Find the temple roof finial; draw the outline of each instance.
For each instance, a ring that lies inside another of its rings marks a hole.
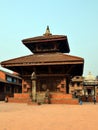
[[[46,31],[44,35],[44,36],[48,36],[52,35],[50,32],[49,26],[47,26]]]

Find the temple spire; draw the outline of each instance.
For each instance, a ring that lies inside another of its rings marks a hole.
[[[52,35],[50,32],[49,26],[47,26],[46,31],[44,35],[44,36],[48,36]]]

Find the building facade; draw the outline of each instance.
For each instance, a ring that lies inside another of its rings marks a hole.
[[[70,92],[73,96],[73,98],[78,98],[79,96],[83,96],[84,94],[84,88],[83,84],[84,78],[81,76],[76,76],[72,78],[69,85],[70,91]]]
[[[86,77],[85,76],[83,81],[84,91],[84,101],[93,101],[94,97],[95,97],[98,103],[98,81],[96,77],[92,75],[92,74],[90,71]]]
[[[48,26],[44,35],[42,36],[35,37],[22,40],[22,42],[33,54],[30,55],[17,58],[2,62],[1,65],[6,68],[19,73],[23,79],[22,88],[22,92],[25,93],[31,93],[33,97],[34,92],[38,94],[39,92],[43,93],[44,92],[48,89],[51,93],[56,93],[70,94],[70,91],[69,86],[71,78],[78,75],[79,76],[81,76],[83,73],[84,59],[80,57],[69,55],[70,50],[68,42],[67,36],[63,35],[52,35],[50,32],[49,28]],[[31,77],[32,73],[34,73],[36,74],[36,78],[35,83],[36,81],[36,89],[33,89],[34,87]]]
[[[6,96],[13,97],[14,95],[14,93],[21,93],[22,91],[22,80],[18,75],[9,73],[2,70],[0,70],[0,100],[4,100]]]
[[[95,97],[98,103],[98,81],[97,77],[94,77],[91,73],[90,71],[87,76],[84,77],[80,76],[76,76],[71,79],[70,86],[70,92],[73,96],[73,98],[77,98],[82,97],[82,100],[85,102],[92,102],[94,98]]]

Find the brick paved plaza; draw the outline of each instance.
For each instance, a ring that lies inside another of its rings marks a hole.
[[[25,104],[9,103],[0,102],[0,130],[98,130],[98,107],[97,103],[95,106],[93,103],[91,103],[80,105],[45,105],[29,105]]]

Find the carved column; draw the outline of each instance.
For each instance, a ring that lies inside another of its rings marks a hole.
[[[32,84],[32,99],[35,103],[36,99],[36,75],[34,71],[31,76]]]

